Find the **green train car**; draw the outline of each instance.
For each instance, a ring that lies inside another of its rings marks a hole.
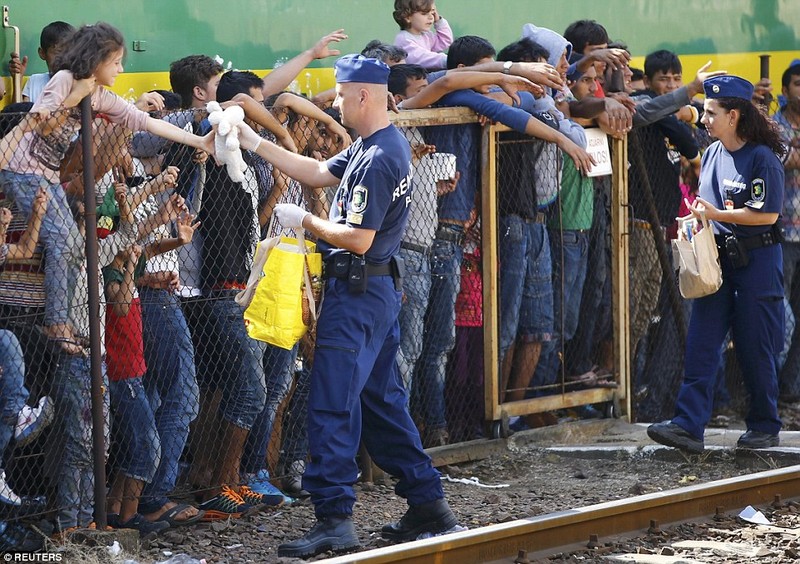
[[[15,25],[19,30],[20,51],[29,57],[28,73],[45,72],[45,65],[37,56],[40,29],[52,20],[64,20],[76,25],[104,20],[120,28],[128,41],[124,73],[117,81],[114,91],[127,97],[155,88],[169,88],[168,72],[169,62],[189,54],[201,53],[222,58],[226,67],[264,72],[307,48],[328,32],[343,27],[350,38],[337,46],[343,53],[360,51],[369,40],[377,38],[391,43],[398,30],[392,16],[393,3],[389,0],[172,0],[57,0],[7,0],[8,18],[0,38],[4,75],[8,74],[7,60],[15,45]],[[776,82],[791,60],[800,56],[800,1],[791,0],[505,0],[496,3],[483,0],[438,0],[437,9],[450,23],[456,36],[469,34],[487,37],[498,49],[519,37],[523,23],[530,22],[562,32],[575,19],[596,19],[607,28],[612,39],[626,42],[634,56],[634,66],[641,66],[645,54],[662,47],[679,53],[687,78],[709,59],[715,69],[724,69],[754,81],[759,79],[759,55],[771,54],[771,77]],[[296,90],[312,94],[332,86],[332,59],[314,63],[294,84]],[[2,102],[10,102],[12,81],[6,76],[6,96]]]

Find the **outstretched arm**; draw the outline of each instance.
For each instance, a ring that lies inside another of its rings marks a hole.
[[[308,64],[315,60],[339,55],[341,51],[329,48],[330,43],[344,40],[348,38],[343,29],[338,29],[322,37],[314,46],[293,58],[278,68],[273,70],[264,78],[262,90],[265,98],[284,90]]]
[[[241,147],[253,151],[295,180],[312,187],[323,187],[338,184],[339,179],[329,171],[325,162],[320,162],[312,158],[293,153],[260,138],[247,124],[243,123],[239,126]]]
[[[289,151],[297,152],[296,146],[288,132],[275,117],[265,106],[246,94],[240,93],[235,96],[231,101],[242,106],[246,116],[253,121],[273,133],[280,144]]]
[[[339,137],[341,143],[340,147],[344,148],[352,144],[352,140],[344,127],[337,122],[333,117],[323,111],[312,102],[303,97],[287,92],[279,96],[275,102],[275,106],[282,106],[290,109],[296,113],[302,115],[309,117],[319,122],[324,123],[330,132]]]
[[[463,71],[455,73],[449,72],[439,79],[434,81],[424,88],[416,95],[401,102],[402,109],[415,109],[424,108],[435,103],[443,96],[456,90],[471,89],[487,85],[496,85],[500,87],[519,104],[519,98],[516,93],[521,90],[542,94],[542,88],[525,78],[496,72]]]

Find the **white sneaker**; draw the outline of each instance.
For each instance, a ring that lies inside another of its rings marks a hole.
[[[54,411],[52,400],[47,396],[43,396],[36,407],[32,407],[25,405],[20,411],[14,433],[16,446],[23,447],[30,443],[52,422]]]
[[[0,504],[15,506],[19,506],[22,504],[22,500],[16,493],[12,491],[6,480],[5,470],[0,470]]]

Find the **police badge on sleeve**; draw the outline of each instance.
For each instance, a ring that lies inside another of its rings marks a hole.
[[[362,224],[363,218],[363,212],[367,209],[368,195],[368,188],[362,185],[357,185],[353,190],[347,216],[347,222],[358,225]]]
[[[763,207],[765,198],[765,181],[761,178],[754,178],[751,183],[751,199],[745,203],[745,206],[754,209],[760,209]]]

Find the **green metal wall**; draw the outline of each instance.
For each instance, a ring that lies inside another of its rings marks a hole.
[[[270,69],[278,58],[293,56],[313,43],[324,33],[343,26],[351,38],[340,45],[343,52],[359,51],[369,39],[377,38],[391,42],[398,29],[391,16],[391,0],[126,0],[7,0],[11,24],[21,28],[22,51],[30,57],[29,73],[46,70],[36,54],[40,29],[50,21],[61,19],[77,24],[106,20],[121,28],[128,42],[127,73],[165,71],[170,61],[194,52],[220,56],[237,68]],[[800,0],[494,0],[437,0],[437,7],[450,22],[456,35],[473,34],[489,38],[498,48],[518,37],[523,23],[532,22],[561,32],[572,21],[583,18],[597,19],[607,27],[612,38],[626,41],[634,55],[643,55],[658,48],[668,48],[682,54],[792,51],[800,48]],[[13,34],[7,29],[0,40],[4,61],[13,47]],[[133,40],[146,41],[146,52],[132,52]]]

